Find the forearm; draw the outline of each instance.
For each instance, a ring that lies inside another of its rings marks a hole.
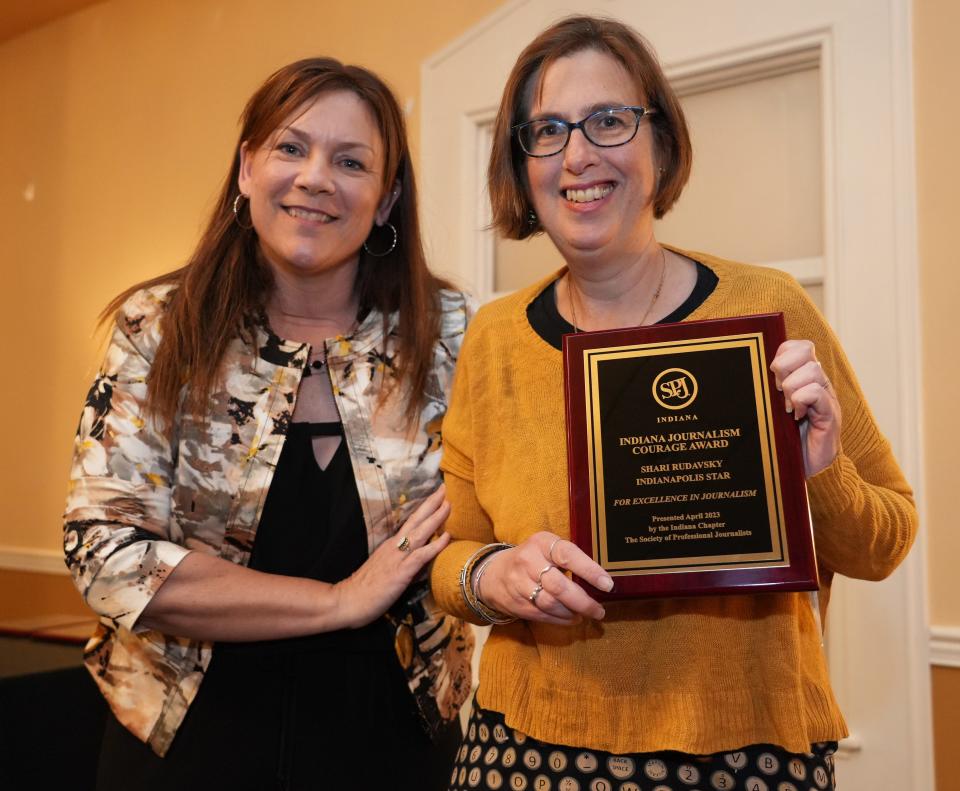
[[[157,589],[137,620],[137,626],[155,629],[168,634],[210,641],[247,641],[286,638],[364,626],[384,614],[424,568],[448,545],[449,535],[436,536],[450,512],[442,486],[422,502],[391,539],[380,544],[355,573],[335,584],[295,577],[263,573],[197,551],[188,554]]]
[[[889,454],[879,454],[874,469],[859,471],[851,459],[841,454],[832,465],[810,480],[811,508],[813,516],[817,553],[822,564],[830,570],[854,578],[877,580],[887,577],[906,556],[916,535],[918,518],[910,490]],[[879,467],[883,467],[884,476],[874,474]]]
[[[838,454],[830,464],[808,479],[817,555],[823,569],[859,579],[878,580],[888,576],[907,555],[917,533],[918,519],[911,489],[896,461],[890,445],[878,428],[853,371],[838,342],[826,326],[812,327],[810,336],[816,340],[817,355],[841,404],[842,424]]]
[[[350,609],[343,600],[339,586],[314,580],[264,573],[198,552],[192,552],[182,560],[166,581],[157,591],[138,619],[137,625],[173,635],[209,641],[249,641],[295,637],[357,626]]]

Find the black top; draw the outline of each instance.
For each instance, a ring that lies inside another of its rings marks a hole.
[[[548,343],[558,349],[562,349],[562,335],[575,332],[575,328],[561,316],[557,307],[555,294],[557,281],[553,281],[527,306],[527,318],[535,332]],[[717,275],[703,264],[696,262],[697,270],[697,279],[694,287],[687,299],[672,312],[656,323],[662,324],[682,321],[705,301],[714,290],[719,282]]]
[[[342,424],[292,422],[290,426],[265,503],[248,566],[259,571],[313,579],[334,583],[347,578],[368,559],[367,537],[362,509],[346,442],[343,438],[326,468],[320,468],[314,455],[312,440],[315,436],[342,436]],[[363,628],[324,633],[296,639],[219,645],[218,652],[275,652],[337,648],[394,652],[392,631],[384,617]]]
[[[382,616],[366,627],[282,640],[216,644],[208,671],[167,755],[160,759],[111,717],[104,740],[97,788],[105,791],[230,788],[239,791],[330,789],[413,791],[438,791],[447,787],[453,758],[460,741],[459,721],[449,724],[433,744],[420,723],[417,708],[395,650],[390,625]],[[340,424],[291,423],[263,509],[249,566],[263,571],[336,582],[347,577],[367,560],[367,533],[346,442],[342,440],[327,468],[320,469],[313,454],[312,437],[342,435]]]
[[[342,436],[342,424],[292,422],[266,500],[249,563],[250,568],[270,573],[285,574],[331,582],[342,580],[358,568],[367,557],[367,541],[362,512],[345,443],[341,441],[325,470],[320,468],[313,453],[312,439],[321,436]]]

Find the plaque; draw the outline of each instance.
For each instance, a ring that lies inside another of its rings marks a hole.
[[[607,595],[578,580],[597,599],[813,590],[818,583],[799,429],[768,367],[785,335],[782,313],[763,315],[564,335],[563,344],[571,529],[571,539],[612,576],[616,587]]]

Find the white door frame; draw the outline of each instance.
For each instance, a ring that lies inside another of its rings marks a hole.
[[[520,49],[553,20],[570,13],[599,13],[630,21],[655,44],[670,79],[738,66],[812,46],[819,47],[824,119],[824,294],[827,316],[842,340],[880,424],[915,489],[923,514],[918,284],[910,0],[730,0],[723,2],[628,0],[579,1],[513,0],[426,62],[422,69],[421,155],[426,239],[433,267],[483,294],[489,294],[493,242],[484,228],[489,216],[483,178],[484,128],[498,105],[503,83]],[[837,579],[828,628],[832,682],[852,730],[840,764],[843,787],[933,789],[928,640],[923,534],[907,562],[882,584]]]

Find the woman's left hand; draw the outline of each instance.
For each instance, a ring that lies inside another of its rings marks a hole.
[[[841,408],[834,388],[816,357],[816,352],[813,342],[806,340],[789,340],[780,345],[771,365],[778,389],[784,393],[787,411],[792,412],[796,420],[801,421],[800,426],[805,468],[809,478],[830,465],[840,451]]]

